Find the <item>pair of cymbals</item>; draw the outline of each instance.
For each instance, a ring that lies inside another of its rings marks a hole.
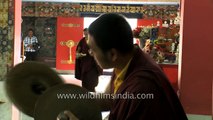
[[[62,78],[58,76],[58,74],[48,66],[42,63],[38,62],[30,61],[32,62],[27,62],[21,63],[17,65],[9,71],[6,78],[5,85],[6,91],[8,96],[11,101],[19,110],[28,115],[35,118],[35,120],[51,120],[55,119],[62,120],[64,119],[71,120],[75,118],[78,118],[73,120],[87,120],[85,119],[101,120],[101,113],[95,101],[91,99],[75,99],[71,98],[67,99],[63,98],[58,98],[60,97],[56,95],[70,95],[68,94],[77,95],[81,94],[84,95],[88,93],[87,90],[75,85],[69,84],[64,84]]]
[[[102,119],[101,112],[98,105],[97,104],[94,99],[89,98],[90,94],[87,90],[75,85],[71,84],[66,84],[62,85],[58,85],[53,87],[45,92],[38,100],[35,107],[35,112],[34,116],[35,120],[56,120],[57,117],[57,120],[100,120]]]
[[[63,84],[63,82],[61,78],[57,75],[57,73],[48,66],[44,64],[37,62],[25,62],[17,65],[9,71],[6,78],[5,85],[6,91],[9,98],[16,107],[24,113],[30,116],[33,116],[35,104],[39,96],[40,96],[48,89],[58,84]]]

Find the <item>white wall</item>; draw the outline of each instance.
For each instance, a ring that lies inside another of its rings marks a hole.
[[[88,28],[91,23],[97,18],[93,17],[84,17],[84,28]],[[137,27],[137,19],[131,19],[127,18],[127,20],[131,27],[133,29]]]

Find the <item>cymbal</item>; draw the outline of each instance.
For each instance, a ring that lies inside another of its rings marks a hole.
[[[57,73],[48,66],[42,63],[38,62],[31,61],[29,62],[24,62],[17,65],[9,71],[6,77],[5,85],[6,91],[7,94],[12,103],[21,111],[26,114],[32,117],[33,117],[34,110],[35,104],[39,96],[40,96],[49,88],[58,84],[63,84],[63,80],[59,77]]]
[[[64,84],[62,85],[57,85],[49,89],[42,95],[41,95],[36,103],[34,115],[34,119],[37,120],[102,120],[101,112],[99,107],[96,102],[95,99],[88,98],[91,94],[85,89],[81,87],[71,84]],[[83,96],[85,97],[83,99],[82,95]]]

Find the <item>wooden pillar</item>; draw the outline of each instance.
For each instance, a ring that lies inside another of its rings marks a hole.
[[[14,10],[15,15],[14,26],[14,53],[13,57],[14,55],[13,64],[15,65],[21,62],[21,20],[22,22],[21,15],[21,5],[22,1],[20,0],[14,0],[15,4],[15,10],[14,8],[15,12]]]
[[[212,113],[211,109],[212,99],[211,95],[212,89],[213,67],[213,35],[212,31],[213,27],[213,13],[212,15],[213,7],[213,0],[183,0],[181,2],[181,16],[182,18],[181,29],[180,31],[182,36],[181,36],[180,57],[179,71],[180,85],[180,98],[185,110],[189,114],[196,114],[211,115]]]
[[[13,60],[13,64],[14,66],[19,63],[21,62],[21,5],[22,1],[20,0],[14,0],[15,7],[14,11],[15,15],[14,24],[14,49]],[[19,112],[17,108],[13,105],[12,106],[12,118],[10,119],[15,120],[19,120]]]

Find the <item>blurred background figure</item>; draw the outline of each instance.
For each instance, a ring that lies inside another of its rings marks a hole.
[[[25,61],[35,61],[37,56],[37,51],[38,51],[40,47],[36,36],[34,36],[34,34],[33,29],[29,29],[28,31],[28,35],[25,37],[23,41],[24,47],[25,57],[26,55]]]
[[[75,72],[75,78],[82,80],[82,87],[83,87],[90,91],[95,91],[95,87],[96,87],[98,83],[98,79],[99,75],[101,75],[103,71],[99,66],[94,59],[89,53],[89,48],[87,44],[88,36],[88,30],[86,27],[83,31],[84,36],[79,42],[76,49],[76,55]]]

